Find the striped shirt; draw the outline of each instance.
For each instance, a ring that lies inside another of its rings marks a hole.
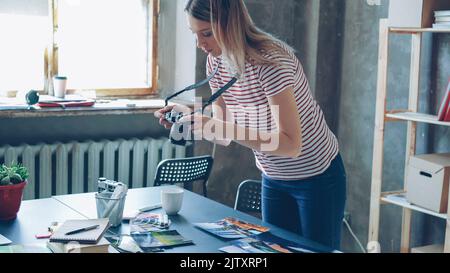
[[[299,180],[321,174],[328,168],[338,152],[338,141],[327,125],[322,111],[313,97],[301,64],[294,54],[288,50],[289,54],[272,53],[265,56],[274,60],[280,65],[254,65],[246,62],[245,72],[235,84],[222,95],[227,108],[232,114],[236,124],[249,128],[267,131],[276,130],[276,124],[271,114],[268,101],[269,97],[279,94],[289,87],[293,88],[301,124],[302,138],[301,156],[294,158],[266,154],[253,149],[257,166],[267,177],[278,180]],[[213,93],[226,84],[233,76],[226,61],[221,57],[214,57],[209,55],[207,61],[207,70],[208,76],[219,64],[219,69],[215,76],[211,79],[210,84]]]

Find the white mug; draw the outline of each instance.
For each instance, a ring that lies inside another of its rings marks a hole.
[[[66,91],[67,77],[61,76],[56,76],[53,78],[54,96],[60,98],[64,98],[66,93]]]
[[[170,187],[172,188],[163,188],[161,191],[161,202],[163,210],[165,211],[167,215],[173,215],[177,214],[180,210],[182,205],[183,199],[184,190],[180,188],[176,188]]]

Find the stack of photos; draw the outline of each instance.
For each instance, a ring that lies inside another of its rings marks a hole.
[[[134,240],[139,246],[139,247],[143,249],[150,248],[161,248],[177,246],[193,244],[193,241],[187,239],[180,234],[175,230],[166,230],[164,231],[151,231],[143,233],[131,233],[131,236]]]
[[[315,253],[316,251],[312,249],[308,248],[302,246],[297,243],[283,239],[268,232],[263,234],[262,234],[245,238],[232,241],[229,245],[218,249],[223,252],[230,253]]]
[[[220,220],[215,222],[203,223],[196,223],[195,226],[222,238],[231,239],[235,239],[244,238],[252,235],[256,235],[261,233],[269,231],[269,228],[258,225],[245,222],[244,221],[229,217]]]

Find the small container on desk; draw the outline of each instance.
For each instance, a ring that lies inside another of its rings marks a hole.
[[[112,192],[104,192],[100,193],[95,193],[97,213],[98,218],[109,218],[110,223],[112,227],[116,227],[120,225],[122,221],[125,202],[126,194],[124,194],[114,199]]]

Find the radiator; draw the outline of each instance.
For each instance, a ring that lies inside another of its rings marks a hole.
[[[107,140],[96,142],[92,141],[33,145],[23,145],[15,147],[9,146],[0,147],[0,163],[9,164],[13,162],[22,163],[30,172],[29,182],[24,191],[24,199],[46,198],[55,195],[96,191],[96,185],[98,177],[104,177],[125,183],[131,188],[153,186],[154,177],[157,165],[161,160],[171,158],[181,158],[186,157],[186,147],[172,145],[167,138],[159,139],[148,138],[127,140],[121,139],[112,142]]]

